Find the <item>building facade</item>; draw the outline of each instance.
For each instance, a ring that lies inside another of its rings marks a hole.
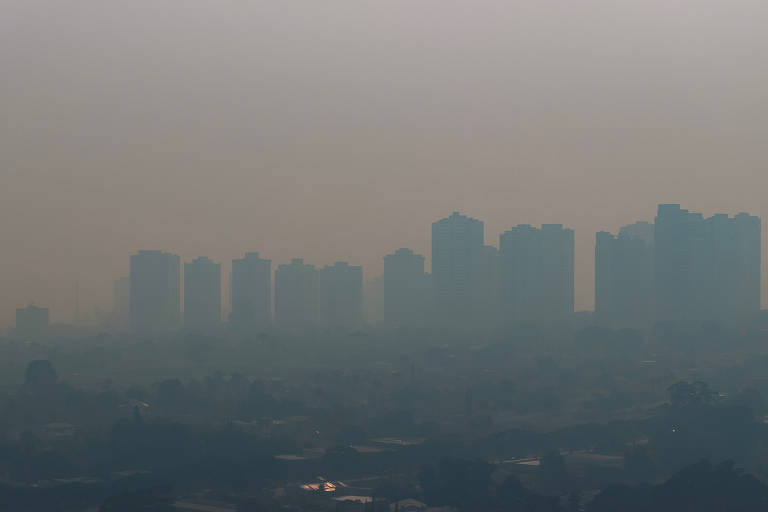
[[[653,274],[655,317],[657,321],[696,325],[706,321],[721,321],[728,322],[746,318],[760,311],[761,220],[745,213],[732,217],[722,213],[708,218],[681,208],[679,204],[660,204],[656,218],[654,237],[654,269]]]
[[[425,258],[409,249],[402,248],[384,257],[383,289],[384,315],[385,324],[391,326],[411,326],[424,325],[431,313],[431,306],[432,296],[428,287],[429,281],[425,269]]]
[[[479,283],[478,277],[481,272],[484,258],[484,222],[462,215],[458,212],[453,212],[451,216],[435,222],[432,226],[432,244],[431,267],[435,309],[437,323],[446,325],[474,323],[478,306],[475,300]]]
[[[529,225],[519,225],[500,235],[499,253],[502,306],[504,317],[509,321],[517,323],[535,323],[564,317],[574,312],[574,230],[564,228],[561,224],[544,224],[540,229]]]
[[[362,267],[350,265],[346,262],[337,262],[333,265],[324,267],[318,272],[318,321],[320,326],[327,329],[350,329],[359,328],[363,322],[363,278]]]
[[[607,232],[596,233],[595,258],[595,317],[600,323],[616,327],[646,327],[652,320],[653,236],[653,225],[647,222],[639,222],[622,228],[616,236]]]
[[[302,330],[311,329],[316,325],[317,317],[317,271],[313,265],[305,264],[302,259],[293,259],[290,264],[279,265],[275,273],[275,324],[283,329]]]
[[[232,264],[231,285],[231,311],[229,320],[232,328],[242,331],[251,331],[269,328],[271,321],[271,260],[261,258],[258,252],[246,252],[243,258],[233,260]]]
[[[178,255],[171,254],[160,251],[140,251],[130,257],[130,307],[131,327],[136,331],[142,332],[151,331],[164,331],[176,329],[180,326],[180,259]]]

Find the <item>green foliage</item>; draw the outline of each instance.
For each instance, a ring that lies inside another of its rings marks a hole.
[[[615,485],[608,488],[596,497],[588,508],[588,512],[648,512],[678,512],[685,511],[708,512],[758,512],[768,509],[768,487],[753,476],[746,474],[735,468],[732,462],[728,461],[713,467],[708,460],[703,460],[680,471],[663,484],[653,486],[646,484],[633,487],[624,485]]]

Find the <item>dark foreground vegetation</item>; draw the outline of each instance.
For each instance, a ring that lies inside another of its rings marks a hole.
[[[270,333],[251,338],[183,335],[153,340],[102,335],[35,343],[0,339],[3,395],[0,405],[0,511],[126,511],[214,510],[219,511],[423,510],[427,507],[466,511],[756,511],[768,508],[768,424],[764,423],[768,342],[761,330],[733,332],[712,326],[689,332],[660,328],[648,333],[583,326],[568,326],[547,332],[525,327],[503,334],[374,330],[300,338]]]

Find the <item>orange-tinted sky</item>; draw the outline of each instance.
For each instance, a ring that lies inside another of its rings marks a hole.
[[[516,223],[562,223],[576,230],[577,309],[592,308],[594,232],[653,217],[657,202],[677,202],[703,213],[748,211],[764,218],[768,210],[768,70],[766,66],[768,3],[756,0],[461,0],[326,0],[320,1],[248,0],[4,0],[0,24],[0,326],[13,324],[13,309],[32,300],[51,307],[54,321],[72,319],[75,281],[80,281],[82,309],[111,305],[112,280],[127,273],[128,255],[141,247],[179,252],[185,262],[201,254],[226,263],[246,250],[257,250],[277,264],[298,256],[320,266],[343,258],[364,266],[367,278],[379,274],[384,254],[404,245],[429,256],[429,223],[456,210],[486,221],[488,243],[497,244],[498,234]]]

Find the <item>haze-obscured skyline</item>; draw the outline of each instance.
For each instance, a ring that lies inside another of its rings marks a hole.
[[[0,105],[0,241],[0,326],[13,324],[13,310],[31,300],[50,307],[55,322],[72,319],[75,281],[80,282],[81,309],[111,306],[113,280],[128,273],[128,256],[140,248],[156,248],[180,254],[185,262],[204,254],[225,265],[248,249],[258,251],[277,265],[297,256],[319,266],[343,259],[363,266],[367,278],[379,275],[384,254],[406,246],[429,257],[430,223],[457,210],[486,222],[486,243],[498,245],[498,234],[518,223],[562,223],[576,232],[576,309],[592,308],[594,232],[653,218],[657,202],[676,202],[703,213],[748,211],[765,219],[768,175],[765,170],[768,74],[761,63],[768,41],[762,29],[768,6],[758,1],[632,1],[536,2],[532,1],[248,2],[162,2],[6,1],[0,19]]]

